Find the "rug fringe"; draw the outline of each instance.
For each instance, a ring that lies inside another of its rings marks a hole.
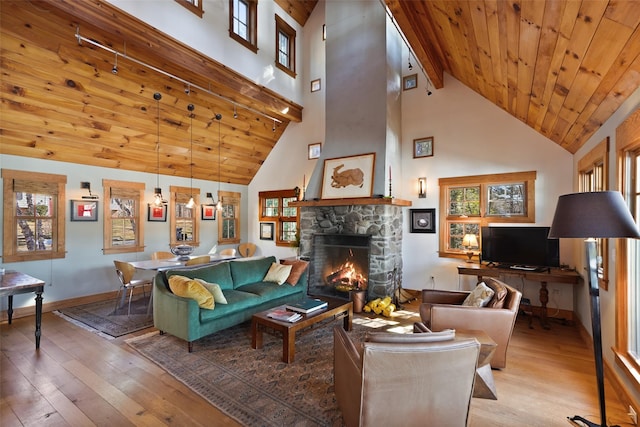
[[[156,330],[157,331],[152,331],[141,335],[126,339],[125,343],[129,344],[142,339],[148,338],[155,335],[159,335],[160,331]]]

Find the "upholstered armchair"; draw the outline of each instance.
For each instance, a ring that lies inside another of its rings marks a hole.
[[[516,289],[495,278],[486,277],[481,281],[494,290],[494,295],[487,305],[482,307],[464,306],[462,304],[470,292],[426,289],[422,290],[422,303],[420,307],[420,314],[422,321],[430,330],[437,331],[448,329],[475,330],[483,330],[499,345],[491,361],[491,368],[500,369],[506,367],[506,357],[508,346],[516,319],[522,294]]]
[[[336,398],[342,411],[344,424],[348,427],[359,426],[392,426],[400,423],[404,426],[466,426],[475,378],[475,373],[480,345],[476,339],[454,339],[454,331],[430,334],[406,334],[376,333],[366,337],[364,343],[356,345],[342,327],[335,327],[334,332],[334,377]]]

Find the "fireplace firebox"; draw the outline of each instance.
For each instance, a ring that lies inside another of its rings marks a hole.
[[[314,234],[313,239],[309,283],[309,293],[313,295],[321,295],[349,299],[349,291],[360,290],[367,290],[369,277],[371,242],[371,235],[361,234]]]

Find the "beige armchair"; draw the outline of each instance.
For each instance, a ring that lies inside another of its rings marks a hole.
[[[343,328],[334,327],[334,377],[336,398],[342,411],[344,424],[348,427],[359,426],[396,426],[402,420],[402,426],[465,426],[467,423],[480,344],[475,339],[453,340],[453,330],[442,334],[374,334],[360,346],[355,345]]]
[[[446,329],[475,330],[483,330],[499,345],[491,361],[491,368],[501,369],[506,366],[506,358],[508,346],[516,319],[522,294],[516,289],[495,278],[485,277],[482,281],[488,286],[493,289],[495,293],[491,301],[484,307],[473,307],[461,305],[470,292],[426,289],[422,290],[422,303],[420,307],[420,315],[423,322],[429,328],[434,331]]]

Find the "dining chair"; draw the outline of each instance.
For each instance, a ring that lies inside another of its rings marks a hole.
[[[256,246],[255,244],[250,242],[245,242],[247,243],[242,243],[238,246],[238,250],[239,254],[243,257],[250,257],[254,255],[256,250]]]
[[[128,311],[126,316],[130,316],[131,307],[131,303],[133,292],[136,287],[142,287],[143,291],[143,296],[146,297],[145,285],[152,285],[151,279],[133,279],[135,272],[135,267],[129,263],[121,261],[114,260],[117,275],[121,283],[120,287],[117,294],[114,312],[118,310],[119,301],[121,298],[121,293],[125,293],[129,291]],[[151,298],[148,303],[151,304]],[[151,295],[151,288],[150,290],[150,297]]]
[[[232,257],[236,255],[236,249],[231,248],[227,248],[220,251],[219,254],[221,256],[230,256]]]
[[[210,263],[211,259],[209,255],[203,255],[205,256],[201,256],[193,258],[187,261],[186,260],[185,266],[190,266],[202,264]]]
[[[162,251],[157,251],[152,254],[151,259],[154,260],[158,260],[174,258],[176,256],[170,252]]]

